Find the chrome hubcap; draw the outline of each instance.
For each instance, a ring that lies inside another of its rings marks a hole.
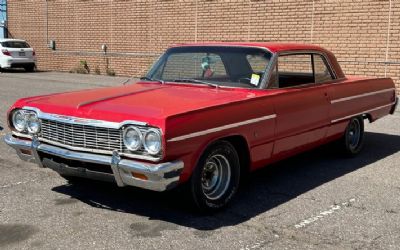
[[[219,199],[223,195],[224,195],[230,183],[231,179],[231,171],[230,164],[226,157],[222,155],[212,155],[207,161],[202,171],[201,178],[201,183],[203,192],[208,199],[213,200]]]
[[[353,119],[349,127],[348,138],[350,148],[354,149],[359,145],[361,133],[361,127],[360,123],[358,119]]]

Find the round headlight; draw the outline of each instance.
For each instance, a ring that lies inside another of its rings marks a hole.
[[[26,124],[27,129],[30,134],[36,134],[40,132],[41,126],[41,125],[36,113],[31,113],[27,115]]]
[[[18,132],[22,132],[26,130],[26,124],[25,115],[24,111],[20,110],[16,111],[15,111],[12,116],[12,122],[13,126]]]
[[[150,129],[145,133],[144,138],[144,146],[147,152],[153,155],[160,153],[161,149],[161,144],[162,144],[161,140],[161,136],[158,130],[154,129]]]
[[[142,135],[140,131],[137,127],[131,126],[129,126],[124,130],[123,139],[125,145],[129,150],[134,151],[139,150],[142,144]]]

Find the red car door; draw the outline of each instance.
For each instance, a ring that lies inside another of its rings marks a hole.
[[[329,118],[330,104],[327,89],[327,85],[320,83],[332,80],[325,75],[330,73],[326,69],[324,60],[321,55],[315,55],[311,53],[297,53],[293,54],[287,54],[279,56],[275,70],[274,87],[283,90],[274,97],[274,105],[276,116],[275,140],[273,154],[275,156],[283,156],[290,155],[317,145],[325,138],[329,123]]]
[[[325,85],[315,85],[299,88],[292,88],[276,96],[274,102],[276,116],[275,141],[273,155],[287,154],[291,154],[291,151],[301,151],[318,142],[325,137],[329,123],[329,102],[327,96]]]

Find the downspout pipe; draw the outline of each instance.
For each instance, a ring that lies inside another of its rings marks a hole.
[[[48,0],[45,0],[46,9],[45,13],[46,21],[46,43],[48,47],[49,44],[49,34],[48,19]]]

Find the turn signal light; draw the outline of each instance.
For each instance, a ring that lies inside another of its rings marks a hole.
[[[135,178],[143,180],[148,180],[147,176],[143,174],[139,173],[132,172],[132,176]]]
[[[26,155],[32,155],[32,151],[30,150],[20,149],[21,153],[22,153]]]

